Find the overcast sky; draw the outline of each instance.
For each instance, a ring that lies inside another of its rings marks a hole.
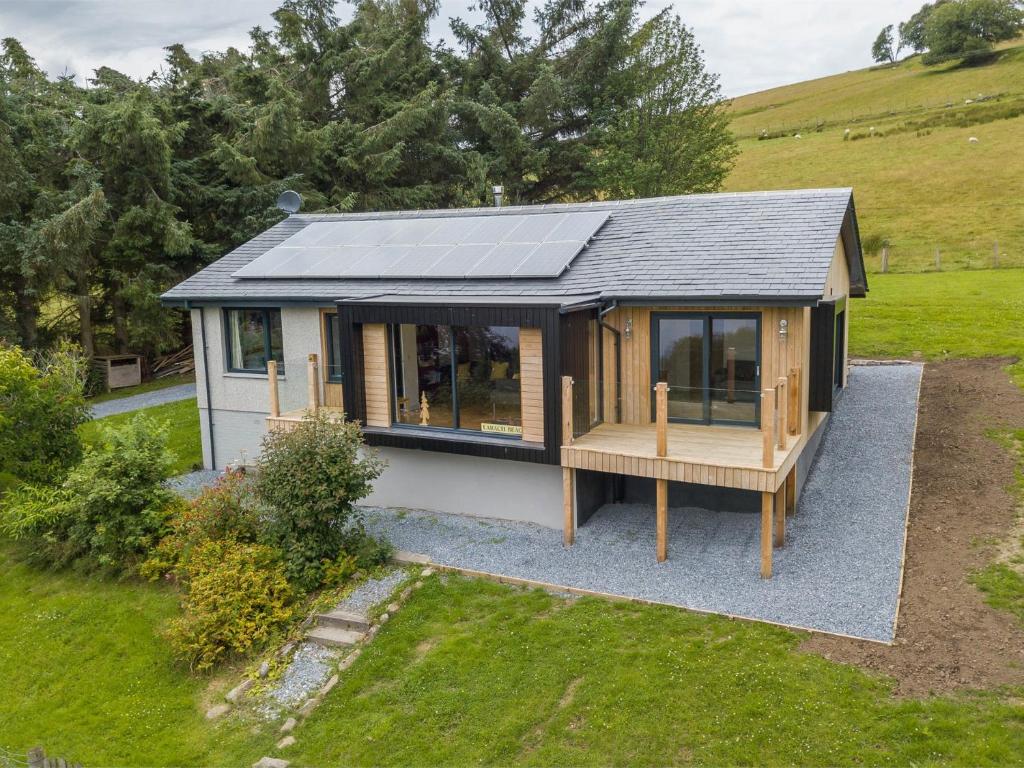
[[[708,68],[720,74],[724,95],[733,96],[867,66],[870,46],[879,28],[908,17],[924,0],[675,0],[649,0],[645,13],[653,13],[671,4],[694,33],[705,51]],[[272,27],[271,11],[279,5],[279,0],[0,0],[0,37],[12,36],[21,40],[44,69],[54,76],[68,70],[82,80],[103,64],[137,77],[144,77],[160,66],[165,45],[181,41],[193,54],[233,46],[246,48],[249,30],[256,25]],[[441,15],[433,31],[436,37],[446,35],[450,16],[472,17],[465,2],[441,0]],[[349,9],[341,2],[341,15],[347,15]]]

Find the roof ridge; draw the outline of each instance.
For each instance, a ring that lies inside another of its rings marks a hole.
[[[553,213],[580,209],[603,210],[627,207],[657,206],[696,200],[751,198],[771,198],[810,197],[814,195],[852,195],[853,187],[823,187],[774,190],[696,193],[645,198],[635,198],[612,200],[512,205],[497,207],[482,206],[476,207],[390,210],[331,213],[308,212],[292,214],[284,220],[358,220],[417,217],[507,215],[515,213]]]

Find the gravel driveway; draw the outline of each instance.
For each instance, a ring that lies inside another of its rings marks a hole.
[[[112,415],[128,412],[163,404],[196,397],[197,391],[194,383],[173,386],[133,395],[118,399],[105,401],[92,406],[91,417],[97,419]]]
[[[564,549],[559,531],[529,524],[430,513],[375,509],[367,509],[367,527],[375,534],[386,536],[397,548],[427,555],[436,563],[662,602],[693,609],[733,615],[888,642],[893,640],[909,497],[918,394],[922,370],[918,364],[852,367],[849,385],[837,405],[794,517],[788,520],[786,547],[775,551],[773,579],[759,579],[759,515],[715,512],[694,508],[670,509],[669,561],[656,564],[654,508],[635,504],[606,505],[578,530],[575,547]]]

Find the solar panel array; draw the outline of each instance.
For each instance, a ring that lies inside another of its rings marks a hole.
[[[432,217],[401,219],[315,221],[233,274],[239,278],[451,278],[558,277],[610,216],[607,211],[576,211],[544,214],[498,214],[487,216]]]

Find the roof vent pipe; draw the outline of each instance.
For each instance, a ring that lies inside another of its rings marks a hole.
[[[492,188],[494,199],[494,207],[501,207],[503,196],[503,185],[494,185]]]

